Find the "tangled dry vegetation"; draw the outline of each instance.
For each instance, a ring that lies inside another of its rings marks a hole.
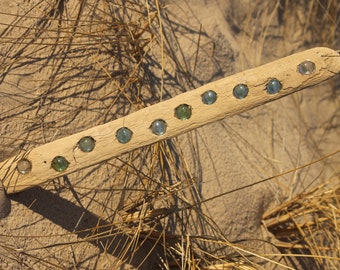
[[[336,269],[339,267],[340,249],[340,236],[339,232],[340,218],[340,185],[333,185],[339,180],[335,178],[328,183],[323,184],[305,193],[300,194],[276,208],[271,210],[264,214],[263,219],[266,228],[275,236],[276,240],[272,243],[283,252],[293,256],[300,253],[300,262],[305,269],[312,267],[318,269]]]
[[[298,256],[315,264],[316,269],[335,269],[339,259],[340,205],[339,178],[333,180],[339,185],[321,186],[284,203],[264,216],[264,224],[277,240],[274,244],[277,254],[262,254],[258,247],[229,242],[228,237],[206,213],[200,184],[190,169],[180,144],[176,138],[143,148],[61,179],[52,181],[42,188],[38,187],[10,198],[31,209],[19,208],[17,215],[22,215],[27,224],[12,231],[2,227],[0,242],[0,268],[19,269],[124,269],[132,268],[147,269],[261,269],[265,267],[293,269],[295,261],[288,260]],[[0,158],[3,159],[36,146],[90,127],[107,122],[199,85],[200,80],[195,74],[202,32],[174,22],[167,14],[167,5],[159,1],[61,0],[33,0],[21,2],[17,12],[0,12],[6,20],[1,24],[0,43],[1,123]],[[334,1],[299,1],[308,7],[310,20],[305,29],[306,36],[310,26],[318,29],[313,32],[328,44],[333,42],[339,27],[339,5]],[[193,31],[197,34],[197,48],[190,60],[185,57],[177,37]],[[294,1],[276,1],[282,21],[292,23],[294,15],[285,11],[300,10],[289,7],[299,4]],[[318,23],[311,24],[312,18],[318,18],[331,28],[324,29]],[[51,223],[60,226],[52,231],[47,230]],[[31,217],[32,211],[39,214]]]

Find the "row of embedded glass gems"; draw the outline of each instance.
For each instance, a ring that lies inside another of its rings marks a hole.
[[[175,116],[181,120],[186,120],[190,118],[192,114],[192,109],[190,105],[186,104],[182,104],[175,108]],[[82,152],[90,152],[94,149],[96,141],[90,136],[86,136],[79,141],[77,145]],[[51,166],[55,171],[62,172],[68,168],[69,163],[65,157],[61,156],[57,156],[51,161]],[[123,144],[127,143],[131,140],[133,133],[128,127],[122,127],[117,130],[116,137],[119,142]],[[157,119],[150,126],[152,133],[159,136],[165,134],[167,127],[166,122],[162,119]],[[300,74],[305,75],[312,74],[315,70],[315,65],[312,61],[306,60],[299,64],[297,70]],[[282,85],[280,81],[274,78],[268,81],[266,88],[267,93],[272,94],[277,94],[282,89]],[[249,92],[249,87],[245,84],[239,84],[234,87],[233,92],[234,96],[239,99],[245,98]],[[217,94],[214,90],[209,90],[205,92],[201,96],[203,104],[209,105],[213,104],[217,99]],[[20,174],[26,174],[31,171],[32,165],[30,161],[26,159],[21,159],[17,164],[17,169]]]

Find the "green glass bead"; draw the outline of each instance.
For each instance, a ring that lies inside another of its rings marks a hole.
[[[249,90],[247,86],[248,85],[243,84],[239,84],[235,86],[233,90],[233,93],[236,98],[241,99],[245,98],[248,94]]]
[[[130,141],[133,134],[133,132],[129,129],[125,127],[121,127],[123,128],[118,129],[116,133],[116,137],[119,142],[124,144]]]
[[[165,121],[161,119],[157,119],[159,120],[156,120],[151,124],[150,128],[153,134],[157,135],[161,135],[165,134],[167,127],[167,125]]]
[[[51,165],[51,167],[56,171],[60,172],[65,171],[68,167],[69,163],[66,159],[65,157],[61,156],[57,156],[52,160]]]
[[[315,63],[309,60],[305,60],[307,61],[304,61],[298,65],[298,71],[300,74],[307,75],[312,74],[315,70],[316,68]]]
[[[19,173],[24,175],[29,173],[31,171],[32,167],[32,165],[30,161],[26,159],[22,159],[18,161],[17,165],[17,169]]]
[[[205,104],[210,105],[214,103],[217,99],[217,94],[216,92],[212,90],[207,90],[209,91],[204,92],[201,97],[202,97],[202,102]]]
[[[175,111],[175,115],[178,119],[185,120],[189,119],[190,118],[192,114],[192,110],[191,106],[190,106],[186,104],[182,104],[177,107],[176,107]]]
[[[95,145],[95,141],[92,137],[88,136],[82,138],[81,139],[78,143],[78,147],[79,147],[81,151],[86,152],[90,152],[94,149]]]
[[[276,79],[272,79],[267,83],[266,87],[266,91],[270,94],[276,94],[282,89],[282,85],[281,82]]]

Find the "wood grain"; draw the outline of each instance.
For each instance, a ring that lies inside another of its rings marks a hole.
[[[37,147],[6,160],[0,163],[0,176],[7,193],[15,193],[46,182],[50,180],[112,158],[121,154],[183,133],[214,121],[243,112],[329,79],[340,72],[340,56],[338,52],[327,48],[315,48],[310,50],[304,51],[255,68],[247,70],[211,83],[202,86],[194,90],[179,95],[173,98],[145,108],[121,118]],[[96,147],[92,152],[84,153],[76,145],[83,136],[92,136],[96,141]],[[175,117],[174,110],[179,104],[189,104],[192,109],[192,117],[187,120],[180,120]],[[57,172],[51,168],[51,162],[54,157],[59,155],[64,156],[70,163],[68,169],[63,172]],[[125,144],[119,143],[115,136],[117,130],[122,127],[127,127],[132,130],[133,134],[131,141]],[[150,129],[151,123],[157,119],[163,119],[167,124],[167,130],[165,134],[160,136],[154,135]],[[282,90],[277,94],[268,94],[265,90],[267,82],[273,78],[279,79],[283,86]],[[302,75],[297,70],[298,65],[305,60],[313,61],[316,66],[315,72],[308,75]],[[236,99],[233,94],[233,87],[241,82],[249,87],[249,95],[243,99]],[[28,159],[32,164],[31,172],[22,176],[16,169],[17,161],[23,158]],[[206,90],[214,90],[218,96],[217,101],[210,105],[203,104],[201,96]]]

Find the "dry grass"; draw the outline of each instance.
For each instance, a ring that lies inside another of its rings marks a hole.
[[[200,79],[195,76],[202,33],[199,26],[195,29],[187,29],[188,25],[179,25],[166,15],[166,8],[157,1],[98,1],[34,0],[21,3],[18,14],[2,12],[9,20],[2,23],[0,38],[0,57],[1,107],[6,102],[6,111],[1,111],[1,159],[83,129],[110,121],[198,85]],[[144,269],[262,269],[267,266],[291,269],[288,261],[276,260],[283,255],[261,254],[262,249],[248,244],[230,242],[225,234],[206,212],[205,203],[236,191],[219,194],[209,199],[202,197],[200,183],[188,164],[192,161],[185,155],[179,140],[175,138],[143,148],[69,176],[53,181],[43,188],[36,188],[11,198],[33,211],[29,211],[23,207],[17,212],[27,223],[20,227],[2,231],[0,243],[0,267],[30,269],[116,269],[129,266]],[[334,256],[340,256],[334,245],[338,244],[339,223],[336,214],[339,209],[339,189],[320,188],[286,203],[264,217],[267,226],[281,242],[289,239],[288,245],[298,244],[299,251],[308,249],[315,258],[315,264],[335,265]],[[327,44],[334,44],[338,22],[336,1],[309,1],[307,21],[303,26],[304,37],[312,32],[319,36],[320,24],[333,26],[322,32],[321,39]],[[270,18],[279,10],[287,29],[297,15],[288,12],[300,10],[293,1],[277,1],[273,9],[266,9],[265,26],[261,25],[261,35],[244,31],[244,36],[252,42],[259,41],[259,46],[264,50],[268,43]],[[198,36],[192,62],[188,62],[177,37],[191,31]],[[308,222],[304,223],[301,217],[306,218],[304,205],[308,206]],[[325,224],[333,231],[319,230]],[[188,134],[188,140],[194,148],[193,138]],[[330,247],[320,240],[330,239]],[[318,17],[322,9],[328,16]],[[293,255],[287,252],[287,246],[282,246],[288,257]],[[262,180],[269,181],[286,173]],[[314,25],[312,18],[321,18]],[[279,232],[287,233],[281,238]],[[302,168],[293,168],[293,172]],[[310,26],[318,27],[315,31]]]
[[[305,193],[300,194],[276,208],[271,210],[264,214],[263,218],[264,224],[269,231],[278,239],[274,243],[276,247],[285,253],[292,254],[301,254],[298,258],[304,267],[310,267],[318,269],[338,269],[340,265],[340,194],[339,177],[334,177],[329,183],[321,185]]]

